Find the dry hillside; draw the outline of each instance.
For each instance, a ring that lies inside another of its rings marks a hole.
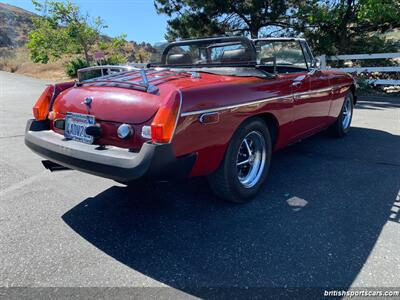
[[[57,62],[52,62],[45,64],[37,64],[30,61],[30,52],[24,46],[27,41],[29,31],[33,29],[32,18],[35,14],[20,8],[8,4],[0,3],[0,70],[28,75],[45,79],[60,80],[64,80],[68,78],[65,74],[63,65],[73,57],[67,55]],[[123,54],[128,62],[148,62],[155,49],[148,43],[137,43],[133,41],[125,44],[122,55]],[[102,36],[105,40],[110,39],[106,36]]]
[[[0,47],[19,47],[23,46],[26,42],[28,33],[32,28],[32,23],[31,19],[34,15],[34,14],[23,9],[17,7],[2,3],[0,3]]]
[[[63,69],[62,62],[43,64],[35,64],[30,61],[30,52],[24,46],[27,41],[29,31],[33,28],[32,19],[35,14],[18,7],[10,5],[4,3],[0,3],[0,70],[22,74],[46,79],[59,80],[64,80],[67,78]]]

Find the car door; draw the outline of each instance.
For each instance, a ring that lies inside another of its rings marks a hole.
[[[298,139],[308,135],[321,128],[326,127],[329,121],[328,117],[331,101],[331,91],[329,79],[329,76],[325,74],[316,68],[314,59],[305,41],[300,40],[298,44],[298,50],[303,52],[304,65],[308,68],[306,72],[301,74],[293,81],[292,88],[294,100],[293,125],[293,138]]]
[[[292,94],[292,106],[287,108],[285,112],[287,117],[291,119],[290,126],[285,127],[289,131],[288,138],[294,141],[310,133],[317,128],[323,127],[327,124],[330,102],[329,78],[324,74],[316,69],[313,57],[305,41],[300,39],[275,38],[273,39],[260,39],[256,41],[257,57],[259,66],[269,72],[276,72],[278,76],[281,80],[285,79],[286,85],[281,85],[282,93]]]
[[[298,40],[296,39],[279,38],[275,39],[268,38],[266,39],[260,39],[256,41],[256,46],[258,63],[261,68],[271,73],[276,73],[276,79],[282,82],[280,86],[280,93],[287,95],[291,98],[283,114],[280,118],[285,120],[284,125],[280,124],[282,132],[284,131],[285,140],[290,142],[297,136],[307,128],[300,127],[305,124],[296,120],[299,118],[300,113],[296,112],[293,94],[303,94],[308,92],[310,88],[310,78],[308,74],[308,70],[303,53]],[[269,86],[265,88],[269,91]]]

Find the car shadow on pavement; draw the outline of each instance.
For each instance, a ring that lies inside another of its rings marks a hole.
[[[375,244],[385,223],[389,221],[391,210],[399,190],[400,176],[399,137],[382,131],[354,127],[345,139],[336,140],[321,134],[278,152],[274,155],[268,182],[256,199],[248,204],[234,205],[221,202],[211,194],[204,179],[199,178],[180,183],[163,183],[141,184],[131,187],[114,186],[92,198],[86,199],[63,215],[63,220],[77,233],[100,250],[133,269],[160,282],[199,297],[208,298],[218,298],[223,287],[225,297],[238,295],[231,287],[247,288],[260,287],[321,287],[349,287],[359,273]],[[201,287],[215,287],[214,292],[206,291]]]

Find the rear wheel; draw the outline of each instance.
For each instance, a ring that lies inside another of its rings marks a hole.
[[[349,92],[345,97],[343,104],[342,109],[335,123],[330,126],[329,131],[336,137],[342,137],[346,135],[350,129],[353,113],[353,108],[354,104],[353,100],[353,96],[352,92]]]
[[[239,203],[247,202],[257,193],[265,181],[267,176],[271,158],[271,140],[267,125],[261,118],[255,118],[247,121],[241,125],[235,133],[230,142],[223,161],[219,167],[215,172],[208,176],[208,181],[211,188],[216,195],[221,198],[228,201]]]

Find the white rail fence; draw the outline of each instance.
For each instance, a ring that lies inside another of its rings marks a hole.
[[[385,73],[400,72],[400,53],[379,53],[377,54],[358,54],[346,55],[328,56],[324,55],[320,56],[320,68],[323,70],[338,70],[350,73],[361,73],[366,72],[370,73],[374,72]],[[354,67],[332,68],[326,65],[328,61],[336,61],[343,60],[347,61],[352,60],[369,60],[371,59],[395,59],[399,62],[399,66],[370,67]],[[368,79],[367,82],[374,85],[400,85],[400,80],[396,79],[381,79]]]

